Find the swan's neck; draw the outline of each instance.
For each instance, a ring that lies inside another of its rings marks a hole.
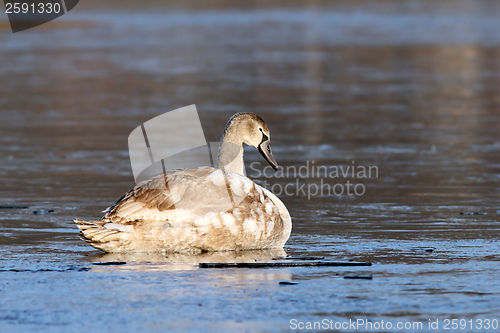
[[[244,176],[246,175],[244,164],[243,155],[243,151],[242,140],[239,136],[235,128],[229,125],[229,127],[225,130],[220,143],[218,155],[218,168],[224,171],[229,172],[234,172]]]
[[[243,147],[240,145],[239,147],[232,144],[227,145],[222,142],[219,148],[218,161],[218,168],[224,171],[229,172],[234,172],[244,176],[246,175],[244,164],[243,153]]]

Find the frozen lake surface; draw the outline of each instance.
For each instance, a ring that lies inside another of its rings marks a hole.
[[[393,332],[444,331],[447,319],[463,319],[459,332],[493,332],[500,319],[499,207],[500,189],[500,3],[493,1],[399,1],[321,2],[254,4],[188,2],[182,6],[155,1],[136,3],[84,1],[58,20],[35,29],[12,35],[4,14],[0,14],[0,320],[0,332],[160,332],[175,331],[206,332],[283,332],[315,322],[341,324],[359,320],[358,331],[376,331],[376,325],[391,323]],[[188,255],[103,255],[80,240],[73,218],[95,219],[134,185],[126,140],[131,131],[142,123],[165,112],[196,103],[207,140],[218,141],[227,119],[236,112],[256,112],[264,118],[271,129],[274,155],[284,170],[303,170],[302,175],[262,173],[265,163],[255,150],[246,152],[247,175],[274,190],[288,207],[293,220],[292,235],[284,250]],[[272,262],[284,256],[323,256],[325,261],[357,261],[374,263],[367,267],[317,267],[198,269],[199,262]],[[353,276],[371,276],[373,279],[349,279]],[[121,261],[124,265],[94,265]],[[304,174],[305,166],[318,172]],[[372,167],[370,175],[357,172]],[[428,328],[437,321],[438,329]]]

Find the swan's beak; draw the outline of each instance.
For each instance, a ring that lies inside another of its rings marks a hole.
[[[273,157],[269,140],[264,140],[259,144],[258,149],[261,154],[270,164],[275,170],[278,170],[278,165],[274,157]]]

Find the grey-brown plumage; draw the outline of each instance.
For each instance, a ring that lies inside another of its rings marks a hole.
[[[225,163],[224,149],[220,149],[219,158],[219,165],[223,170],[207,167],[200,167],[178,170],[171,170],[139,184],[129,191],[114,205],[108,208],[100,221],[87,222],[79,219],[75,220],[81,231],[82,238],[94,247],[109,252],[171,252],[245,250],[283,247],[290,234],[291,228],[291,219],[285,206],[275,195],[248,179],[239,167],[243,168],[243,156],[241,152],[241,163]],[[238,114],[232,117],[225,130],[221,142],[221,148],[225,141],[242,148],[242,143],[248,143],[257,147],[264,142],[269,145],[269,131],[261,119],[252,114]],[[276,163],[269,149],[266,158]]]

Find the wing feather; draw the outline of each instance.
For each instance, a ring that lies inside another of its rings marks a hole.
[[[208,167],[197,167],[188,169],[171,171],[154,177],[147,181],[140,183],[127,193],[104,214],[102,221],[125,224],[129,224],[133,221],[150,220],[168,220],[177,215],[174,211],[190,212],[194,216],[203,216],[212,211],[226,211],[232,208],[232,204],[227,185],[223,182],[213,182],[213,173],[223,173],[220,170]]]

